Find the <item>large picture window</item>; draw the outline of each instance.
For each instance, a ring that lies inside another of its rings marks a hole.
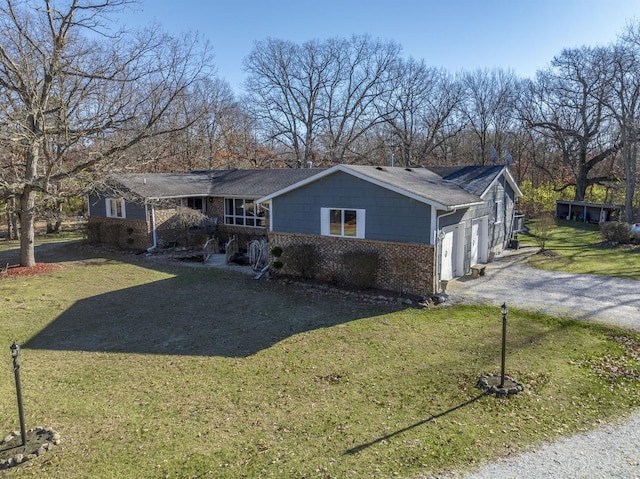
[[[255,227],[264,227],[264,217],[259,214],[257,205],[253,199],[229,198],[225,198],[225,224],[232,225]]]
[[[106,198],[106,216],[114,218],[126,218],[125,203],[124,199],[120,198]]]
[[[357,238],[365,238],[365,209],[332,208],[321,208],[321,235],[330,236]]]

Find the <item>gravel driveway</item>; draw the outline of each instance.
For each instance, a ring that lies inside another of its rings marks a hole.
[[[499,305],[504,302],[509,306],[542,312],[553,315],[603,323],[635,331],[640,333],[640,282],[593,275],[578,274],[540,270],[526,266],[526,261],[538,248],[526,247],[513,252],[509,252],[494,262],[487,264],[484,276],[477,279],[466,277],[449,282],[447,289],[451,302],[481,302]]]
[[[615,325],[640,332],[640,281],[624,280],[592,275],[585,275],[537,270],[526,265],[526,259],[537,250],[533,248],[524,248],[515,252],[510,252],[487,266],[485,276],[477,279],[464,278],[450,282],[447,288],[451,303],[483,302],[499,305],[505,302],[509,306],[538,311],[560,316]],[[509,478],[618,479],[640,479],[640,412],[636,412],[619,424],[610,424],[598,430],[565,438],[553,443],[547,443],[538,448],[487,464],[468,474],[451,473],[447,478],[482,479]]]

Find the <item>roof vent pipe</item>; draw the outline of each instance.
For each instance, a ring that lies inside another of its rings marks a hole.
[[[307,161],[307,168],[311,169],[313,165],[313,162],[311,161]]]
[[[390,166],[393,167],[394,167],[394,153],[391,153],[390,156]]]

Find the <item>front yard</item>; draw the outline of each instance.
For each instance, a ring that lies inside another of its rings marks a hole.
[[[478,306],[443,307],[432,310],[400,309],[334,298],[216,269],[154,263],[136,256],[97,254],[73,245],[58,245],[56,250],[36,252],[38,261],[58,259],[63,268],[51,273],[2,279],[3,307],[0,316],[0,336],[6,339],[5,373],[1,377],[0,423],[6,433],[19,428],[9,347],[13,339],[22,345],[22,377],[27,427],[48,426],[61,433],[63,442],[45,455],[5,472],[6,477],[113,478],[155,477],[242,478],[374,478],[407,477],[469,467],[545,440],[592,428],[640,406],[638,336],[515,310],[509,312],[507,373],[525,384],[525,392],[504,400],[482,395],[474,386],[480,374],[499,373],[501,318],[498,308]]]

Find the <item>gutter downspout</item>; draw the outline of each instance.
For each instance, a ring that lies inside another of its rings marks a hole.
[[[145,251],[150,252],[151,252],[157,248],[157,235],[155,219],[155,211],[153,206],[151,203],[150,207],[151,209],[150,213],[150,217],[152,234],[152,240],[153,242],[151,247],[150,247]]]
[[[452,215],[457,212],[457,208],[451,211],[442,215],[436,216],[436,229],[434,232],[435,237],[434,239],[434,243],[436,246],[436,265],[435,278],[436,282],[434,286],[437,292],[439,289],[441,278],[441,253],[440,248],[442,240],[439,238],[440,228],[440,219],[444,217]]]

